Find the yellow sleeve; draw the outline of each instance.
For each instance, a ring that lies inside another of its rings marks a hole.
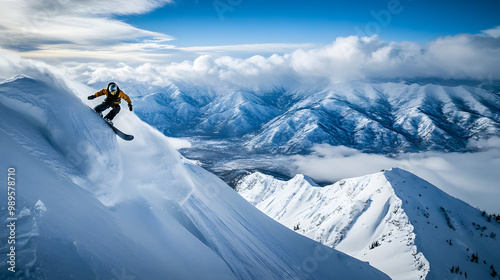
[[[103,89],[99,91],[94,94],[96,97],[102,96],[106,94],[106,90],[108,89]]]
[[[120,90],[122,95],[121,99],[122,98],[126,101],[127,101],[128,104],[132,104],[132,102],[128,95],[127,95],[122,91]]]

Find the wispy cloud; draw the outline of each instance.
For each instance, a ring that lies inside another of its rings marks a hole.
[[[113,18],[117,15],[140,14],[148,12],[171,1],[169,0],[150,0],[128,1],[120,0],[104,1],[85,0],[81,1],[71,0],[33,1],[21,0],[4,2],[0,11],[0,45],[4,48],[16,50],[26,57],[36,57],[47,59],[73,57],[77,58],[89,56],[91,51],[98,58],[106,53],[103,48],[118,55],[145,52],[144,45],[156,48],[161,48],[165,42],[174,39],[170,36],[160,33],[139,29]],[[129,44],[127,49],[122,49],[125,43]],[[51,51],[56,50],[58,55]]]
[[[236,45],[214,46],[204,46],[184,47],[180,47],[177,49],[184,51],[197,53],[201,54],[222,53],[248,53],[252,54],[259,53],[277,53],[290,52],[294,51],[298,49],[310,49],[318,46],[316,44],[306,43],[300,44],[278,43],[269,43],[267,44],[244,44]]]
[[[129,63],[136,63],[141,64],[147,62],[155,62],[162,61],[173,54],[163,51],[173,49],[176,47],[166,44],[142,43],[118,43],[120,44],[105,46],[95,46],[91,48],[83,48],[70,44],[46,45],[42,45],[40,49],[32,52],[23,53],[24,58],[44,59],[42,60],[52,59],[65,60],[71,62],[83,62],[92,61],[110,62],[115,63],[121,61],[126,61]]]

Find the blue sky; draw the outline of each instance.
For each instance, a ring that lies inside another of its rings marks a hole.
[[[138,28],[164,33],[174,37],[176,45],[184,47],[189,46],[202,46],[271,43],[308,43],[329,44],[339,36],[379,34],[382,40],[393,41],[411,41],[424,43],[440,36],[453,35],[460,33],[468,33],[475,34],[500,24],[500,0],[482,1],[468,1],[446,0],[442,1],[392,0],[317,1],[276,0],[272,1],[252,0],[221,0],[209,1],[179,0],[172,4],[168,4],[147,14],[122,17],[120,19]]]

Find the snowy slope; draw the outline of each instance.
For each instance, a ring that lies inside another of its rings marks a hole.
[[[322,143],[351,147],[356,149],[378,153],[409,152],[426,150],[453,151],[465,151],[469,140],[482,139],[500,135],[500,95],[483,89],[467,86],[444,86],[431,84],[381,83],[349,82],[314,88],[281,89],[270,92],[254,92],[226,89],[194,89],[171,85],[163,89],[145,90],[137,96],[144,96],[137,105],[138,116],[169,136],[208,136],[218,138],[240,137],[242,141],[232,141],[239,145],[244,144],[248,149],[267,152],[292,154],[305,152],[315,144]]]
[[[115,126],[136,136],[130,143],[118,139],[104,122],[80,100],[92,92],[79,92],[80,98],[56,80],[48,83],[21,76],[0,83],[0,143],[2,148],[0,181],[7,182],[7,168],[16,168],[16,273],[8,271],[7,254],[10,248],[6,241],[10,231],[6,226],[0,227],[1,279],[263,279],[328,279],[334,276],[343,279],[388,279],[385,275],[365,263],[299,235],[275,222],[248,203],[218,178],[183,158],[162,134],[142,122],[133,114],[123,109],[115,121]],[[8,216],[6,192],[0,192],[1,218],[5,222]]]
[[[243,178],[237,189],[243,197],[274,219],[302,234],[329,246],[365,261],[386,273],[393,279],[464,279],[466,272],[469,279],[492,279],[490,266],[496,269],[500,269],[499,244],[500,225],[469,205],[448,195],[429,183],[408,172],[396,168],[391,170],[361,177],[342,180],[332,185],[322,187],[318,186],[309,178],[299,174],[288,182],[281,181],[260,173],[255,173]],[[478,263],[472,262],[472,253],[479,256]]]

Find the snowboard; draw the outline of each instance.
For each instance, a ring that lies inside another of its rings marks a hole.
[[[103,119],[112,129],[115,133],[115,134],[121,138],[126,141],[130,141],[134,139],[134,136],[132,135],[126,134],[121,131],[113,125],[107,121]]]
[[[134,139],[134,136],[132,135],[126,134],[117,128],[112,124],[105,120],[102,116],[98,114],[105,123],[109,125],[111,129],[115,132],[115,134],[121,138],[126,141],[130,141]],[[97,114],[97,112],[92,108],[88,106],[87,107],[95,113]]]

